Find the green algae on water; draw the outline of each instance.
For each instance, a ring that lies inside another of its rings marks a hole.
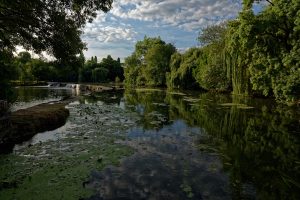
[[[118,165],[121,159],[132,154],[134,149],[116,142],[124,139],[123,133],[135,124],[137,117],[133,114],[116,107],[106,105],[100,106],[96,105],[69,105],[70,113],[69,123],[77,125],[67,127],[65,133],[61,133],[62,137],[56,140],[52,140],[23,147],[15,151],[15,154],[5,155],[0,156],[0,162],[1,166],[0,173],[0,199],[23,199],[21,200],[48,199],[78,199],[90,196],[94,192],[90,189],[85,188],[84,182],[88,179],[90,173],[94,170],[100,170],[109,165]],[[111,121],[114,121],[113,126]]]

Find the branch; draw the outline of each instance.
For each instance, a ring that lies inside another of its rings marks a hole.
[[[270,1],[272,0],[265,0],[272,5],[273,6],[275,5]]]

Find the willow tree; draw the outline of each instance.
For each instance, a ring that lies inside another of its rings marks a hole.
[[[252,9],[254,1],[248,0],[244,0],[244,7],[237,20],[230,23],[230,29],[227,42],[227,48],[230,54],[230,65],[232,68],[233,89],[236,94],[249,93],[249,91],[267,96],[275,96],[277,100],[292,103],[299,101],[300,97],[300,61],[299,57],[300,53],[300,2],[297,0],[284,1],[286,0],[277,0],[269,1],[269,5],[265,7],[263,11],[255,15]]]
[[[170,71],[167,75],[167,86],[170,88],[182,88],[180,89],[194,88],[199,87],[197,82],[193,74],[193,72],[198,66],[199,68],[199,58],[201,53],[201,49],[197,48],[191,48],[188,50],[183,54],[181,54],[177,52],[172,55],[170,63]]]
[[[198,40],[202,46],[201,50],[198,54],[197,65],[198,65],[193,71],[194,76],[197,81],[201,87],[207,90],[227,91],[230,87],[230,83],[229,79],[231,74],[227,70],[226,55],[225,42],[225,38],[227,31],[227,23],[222,23],[222,24],[210,26],[207,27],[202,30],[199,35]]]
[[[251,21],[244,20],[244,18],[250,19],[249,20],[253,18],[253,15],[247,15],[250,13],[241,13],[238,20],[231,21],[228,25],[228,31],[226,37],[226,57],[227,71],[230,71],[230,75],[233,93],[236,94],[250,94],[250,80],[248,67],[251,61],[251,49],[249,44],[248,39],[251,33],[249,29],[251,26]]]

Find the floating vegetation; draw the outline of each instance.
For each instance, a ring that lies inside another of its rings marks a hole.
[[[172,92],[168,91],[167,93],[172,94],[170,95],[175,95],[186,96],[187,94],[180,92]]]
[[[255,108],[244,104],[234,103],[222,103],[224,104],[219,104],[219,105],[227,107],[231,107],[235,106],[240,109],[251,109]]]
[[[195,103],[200,101],[200,99],[190,98],[186,97],[182,100],[189,102]]]
[[[155,88],[136,88],[138,89],[134,89],[138,92],[150,92],[157,91],[161,92],[165,90],[161,89]]]
[[[46,141],[19,147],[14,154],[0,156],[0,199],[50,199],[78,199],[87,197],[91,195],[92,191],[84,187],[84,183],[92,170],[100,170],[108,165],[117,165],[122,158],[133,153],[133,150],[129,147],[116,143],[116,141],[124,139],[123,133],[135,124],[138,116],[113,106],[104,105],[104,106],[76,104],[72,104],[68,106],[70,112],[70,116],[68,126],[65,131],[59,139]]]

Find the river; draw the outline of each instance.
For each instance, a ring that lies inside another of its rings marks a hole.
[[[239,96],[184,91],[177,92],[155,89],[139,89],[120,92],[109,92],[97,93],[90,96],[81,96],[66,107],[70,110],[70,116],[64,126],[56,130],[38,134],[29,141],[16,145],[12,153],[0,156],[0,199],[168,199],[300,199],[300,160],[299,155],[300,109],[276,104],[273,100],[247,98]],[[19,90],[19,102],[12,107],[16,110],[38,103],[56,100],[75,93],[70,89],[23,88]]]

